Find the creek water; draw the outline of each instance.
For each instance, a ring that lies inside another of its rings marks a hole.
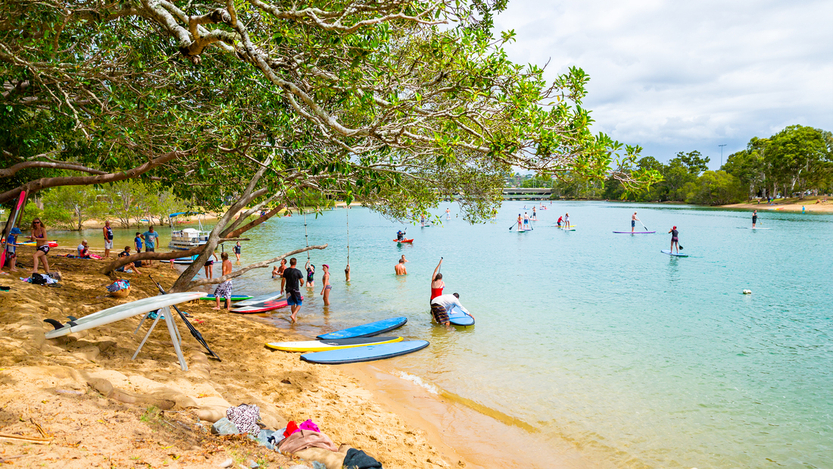
[[[568,443],[600,465],[619,467],[833,467],[833,291],[828,284],[833,265],[829,245],[833,216],[760,211],[759,226],[768,230],[751,230],[751,212],[686,207],[594,202],[547,202],[528,233],[508,229],[526,204],[530,215],[533,202],[507,201],[493,221],[473,226],[463,221],[451,203],[437,208],[443,224],[427,228],[396,223],[360,207],[271,220],[248,233],[242,256],[244,264],[274,257],[305,245],[305,221],[309,244],[329,244],[328,249],[309,254],[317,269],[315,290],[303,289],[306,298],[294,330],[308,336],[393,316],[408,316],[409,324],[395,332],[409,339],[430,340],[430,348],[389,361],[388,365],[509,424],[521,426],[545,441]],[[431,323],[429,309],[430,277],[441,256],[446,293],[459,292],[461,302],[476,315],[476,326],[448,331]],[[256,269],[235,280],[235,293],[259,294],[279,289],[268,269]],[[659,253],[670,245],[669,228],[676,224],[687,258],[675,258]],[[324,307],[319,294],[323,263],[331,265],[331,306]],[[612,234],[614,230],[628,230],[634,210],[654,235]],[[577,231],[567,232],[553,227],[556,219],[568,211]],[[283,329],[290,328],[285,310],[261,318]],[[394,266],[403,253],[407,259],[408,276],[394,276]],[[396,230],[405,228],[414,245],[393,243]],[[343,271],[347,262],[348,219],[352,282],[346,284]],[[133,231],[117,233],[117,247],[129,243]],[[82,235],[66,233],[57,237],[73,243]],[[162,230],[161,245],[167,245],[167,230]],[[451,220],[445,220],[445,208],[451,208]],[[307,255],[297,255],[301,268]]]

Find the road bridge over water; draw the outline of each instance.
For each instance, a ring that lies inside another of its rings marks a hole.
[[[512,187],[503,189],[503,195],[504,199],[535,200],[540,200],[549,199],[552,194],[552,188],[518,188]]]

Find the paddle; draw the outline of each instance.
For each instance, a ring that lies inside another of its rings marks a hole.
[[[221,361],[220,357],[209,348],[206,342],[199,331],[189,322],[184,314],[179,310],[177,306],[173,305],[172,306],[180,316],[181,318],[188,328],[193,337],[208,351],[210,355],[214,357],[219,361]],[[159,283],[154,280],[149,273],[148,276],[157,286],[159,290],[162,294],[166,294],[165,290],[161,286]]]
[[[509,231],[511,231],[514,227],[516,224],[514,221],[513,224],[510,226]]]
[[[644,224],[641,220],[639,220],[643,227],[646,232],[650,231]]]

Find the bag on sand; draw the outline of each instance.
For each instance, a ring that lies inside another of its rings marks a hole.
[[[48,282],[47,281],[46,277],[36,272],[31,275],[30,282],[31,284],[40,285],[44,285]]]

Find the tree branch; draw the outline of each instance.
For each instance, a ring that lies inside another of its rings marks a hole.
[[[306,248],[297,249],[283,254],[280,256],[269,260],[263,261],[249,265],[235,272],[218,278],[208,279],[202,279],[189,283],[187,290],[203,285],[216,284],[222,283],[222,282],[239,276],[253,269],[260,268],[264,268],[281,260],[287,257],[314,249],[322,250],[328,247],[328,243],[324,245],[320,245],[310,246]]]

